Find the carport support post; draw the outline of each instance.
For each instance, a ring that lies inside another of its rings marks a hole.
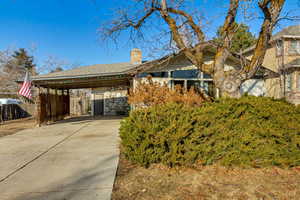
[[[68,88],[67,90],[67,114],[69,117],[70,113],[70,92]]]
[[[47,102],[46,100],[47,104],[47,108],[46,106],[47,110],[46,111],[47,113],[47,122],[48,124],[51,119],[51,101],[50,94],[50,90],[51,89],[47,88]]]
[[[64,112],[65,108],[64,95],[64,90],[62,89],[60,90],[61,96],[59,98],[60,104],[59,109],[60,107],[60,118],[59,116],[60,120],[64,119]]]
[[[57,119],[58,112],[57,107],[57,90],[55,87],[55,90],[54,103],[55,101],[54,106],[55,104],[54,109],[54,113],[55,111],[54,116],[54,121],[57,121],[58,117]]]
[[[41,91],[40,87],[37,88],[37,92],[38,96],[37,94],[36,105],[36,126],[39,127],[41,126],[41,93],[40,95]]]

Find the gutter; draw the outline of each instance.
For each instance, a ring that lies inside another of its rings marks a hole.
[[[48,77],[38,77],[36,78],[32,77],[32,81],[43,81],[52,80],[69,79],[75,79],[86,78],[90,78],[102,76],[112,76],[123,75],[127,75],[126,71],[123,72],[111,73],[90,74],[84,75],[68,76],[64,76]]]
[[[283,35],[282,38],[295,38],[300,39],[300,36],[296,35]]]

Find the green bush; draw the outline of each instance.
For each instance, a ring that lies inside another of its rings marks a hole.
[[[290,167],[300,165],[300,108],[281,100],[275,100],[270,98],[245,96],[239,99],[221,99],[213,103],[207,103],[200,107],[195,108],[173,103],[132,111],[129,117],[122,121],[120,131],[124,153],[128,159],[143,166],[148,166],[152,163],[163,163],[170,166],[181,165],[189,166],[198,163],[205,165],[217,163],[226,166],[259,167],[274,165],[284,167]]]

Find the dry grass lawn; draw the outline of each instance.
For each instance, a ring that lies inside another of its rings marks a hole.
[[[147,169],[132,164],[121,155],[112,197],[113,200],[204,200],[209,199],[240,200],[252,199],[271,200],[300,200],[300,168],[286,169],[275,168],[255,169],[230,169],[218,166],[212,166],[200,167],[195,169],[187,168],[182,168],[170,169],[160,165],[153,165]]]
[[[26,118],[22,119],[14,120],[10,121],[6,121],[2,124],[0,124],[0,137],[13,134],[17,132],[25,129],[32,128],[35,126],[35,120],[32,118]]]

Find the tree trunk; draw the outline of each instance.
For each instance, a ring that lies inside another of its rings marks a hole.
[[[241,88],[242,81],[238,78],[237,77],[232,75],[228,75],[224,73],[215,73],[214,76],[214,80],[215,86],[219,91],[219,96],[221,97],[240,98],[241,96],[240,88]]]

